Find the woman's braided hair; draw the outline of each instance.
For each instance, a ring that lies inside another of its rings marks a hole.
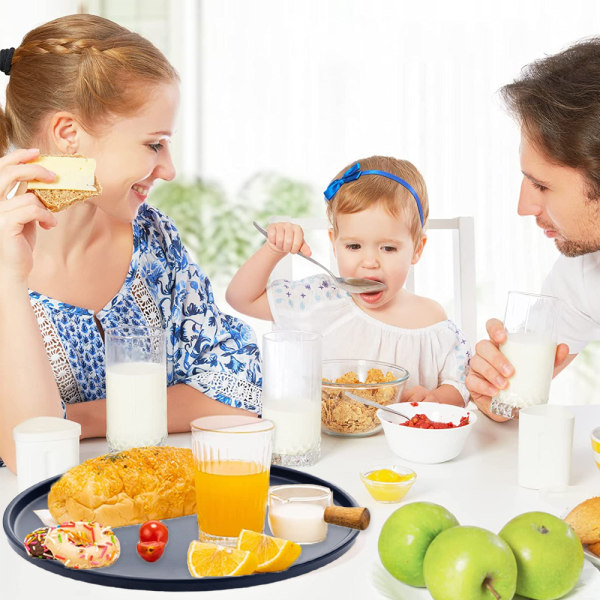
[[[79,14],[59,18],[34,29],[25,36],[20,46],[14,52],[6,94],[5,114],[0,110],[0,155],[6,154],[10,142],[19,147],[30,147],[40,132],[46,116],[60,110],[73,112],[88,131],[92,131],[113,115],[131,115],[143,105],[152,86],[158,83],[179,80],[176,71],[161,52],[148,40],[104,18],[87,14]]]

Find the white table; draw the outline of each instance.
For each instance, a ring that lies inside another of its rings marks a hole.
[[[517,422],[496,424],[481,415],[462,454],[451,462],[435,465],[408,463],[417,473],[417,481],[406,498],[406,502],[421,500],[439,503],[455,514],[461,524],[477,525],[496,532],[511,518],[525,511],[541,510],[562,516],[573,506],[587,497],[600,494],[600,472],[593,461],[589,435],[592,427],[600,425],[600,406],[570,407],[576,415],[571,486],[562,492],[543,492],[518,488],[516,478],[517,456]],[[247,600],[273,598],[292,600],[332,600],[339,597],[369,599],[384,597],[375,582],[382,572],[377,553],[377,542],[380,529],[387,517],[401,505],[395,504],[376,504],[364,489],[358,474],[361,466],[400,460],[393,457],[382,433],[371,437],[356,439],[322,436],[322,460],[305,471],[337,484],[371,510],[371,526],[361,533],[349,551],[332,563],[310,573],[267,585],[210,592],[210,598]],[[111,598],[131,600],[153,597],[153,592],[97,586],[57,575],[32,565],[12,551],[2,530],[0,534],[0,598],[8,600],[29,597],[72,599],[80,598],[104,600]],[[5,468],[0,470],[0,508],[2,512],[17,493],[16,477]],[[81,461],[106,452],[105,440],[85,440],[81,445]],[[188,433],[169,436],[169,445],[190,446]],[[198,592],[161,592],[161,598],[181,598]],[[424,592],[408,593],[407,598],[427,597]],[[600,585],[589,597],[600,598]]]

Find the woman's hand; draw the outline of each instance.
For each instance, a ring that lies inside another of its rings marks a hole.
[[[33,266],[33,251],[36,235],[36,223],[45,229],[50,229],[56,225],[56,217],[31,193],[24,193],[25,183],[31,180],[50,182],[55,181],[56,175],[40,165],[29,162],[39,157],[39,149],[18,150],[0,158],[0,276],[5,280],[25,282]],[[12,190],[20,184],[19,188],[13,197],[8,197]]]
[[[305,242],[302,228],[298,225],[288,222],[278,222],[269,224],[267,231],[268,235],[267,240],[269,247],[277,252],[285,254],[291,253],[296,254],[300,251],[309,257],[312,253],[310,248]]]

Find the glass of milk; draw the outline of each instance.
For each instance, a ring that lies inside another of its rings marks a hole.
[[[514,374],[509,380],[508,386],[493,399],[491,405],[491,412],[505,417],[516,418],[520,408],[547,403],[553,372],[557,341],[557,325],[561,309],[561,300],[551,296],[511,291],[508,296],[504,324],[507,334],[507,341],[499,347],[501,351],[514,367]]]
[[[135,447],[161,445],[165,443],[167,436],[167,406],[166,339],[164,329],[149,327],[123,326],[105,330],[106,405],[107,432],[106,436],[110,453]]]
[[[280,330],[263,335],[263,362],[262,415],[275,424],[272,460],[273,464],[288,466],[307,466],[315,464],[320,459],[321,433],[321,336],[317,333],[288,330]]]

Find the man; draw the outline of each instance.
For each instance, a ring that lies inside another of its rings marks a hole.
[[[600,37],[582,41],[559,53],[532,63],[524,69],[521,77],[501,90],[504,99],[521,127],[521,169],[523,174],[518,207],[518,214],[535,216],[537,224],[554,243],[562,254],[544,283],[543,292],[564,299],[567,308],[559,326],[559,339],[563,342],[557,346],[554,375],[567,366],[589,341],[600,339]],[[490,399],[508,385],[508,379],[515,371],[497,347],[506,340],[506,333],[500,321],[492,318],[486,325],[490,340],[481,340],[471,361],[466,384],[475,403],[486,414],[497,421],[506,420],[489,412]]]

